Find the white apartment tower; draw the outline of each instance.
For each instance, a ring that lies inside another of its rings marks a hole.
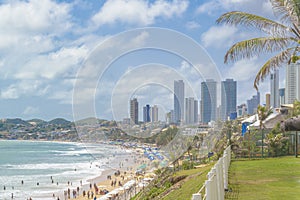
[[[158,122],[158,106],[157,105],[153,105],[155,106],[151,107],[151,112],[150,110],[151,116],[151,122]]]
[[[185,124],[194,124],[198,123],[198,101],[193,98],[194,97],[188,97],[190,98],[185,98]]]
[[[285,97],[285,102],[286,104],[290,104],[294,103],[295,100],[300,100],[300,64],[298,63],[292,63],[288,65],[287,64],[286,70]]]
[[[279,70],[275,69],[277,70],[274,70],[274,72],[270,74],[270,90],[271,88],[270,93],[270,107],[274,108],[278,108],[280,106],[279,103]]]

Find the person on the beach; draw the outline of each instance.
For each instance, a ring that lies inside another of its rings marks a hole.
[[[24,183],[23,179],[21,182],[22,186]]]
[[[67,191],[68,195],[68,199],[70,199],[70,188],[68,188],[68,193]]]

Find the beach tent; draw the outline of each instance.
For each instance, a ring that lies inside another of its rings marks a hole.
[[[247,131],[248,130],[248,126],[256,121],[257,121],[258,117],[258,115],[256,114],[254,115],[253,115],[247,118],[241,122],[242,124],[242,136],[244,136],[244,135]]]

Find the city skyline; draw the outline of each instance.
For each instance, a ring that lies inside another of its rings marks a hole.
[[[32,0],[27,1],[15,0],[0,2],[0,16],[9,16],[0,18],[0,23],[5,27],[0,34],[0,77],[1,85],[0,92],[1,118],[11,118],[20,117],[24,119],[40,118],[44,120],[62,117],[70,120],[74,119],[73,107],[75,103],[73,93],[76,82],[82,78],[78,72],[94,49],[108,39],[123,32],[146,27],[154,27],[173,30],[189,37],[201,46],[215,64],[221,77],[229,77],[239,82],[237,99],[238,105],[244,102],[257,92],[252,86],[255,75],[265,61],[266,55],[248,60],[242,60],[233,64],[223,64],[223,57],[230,46],[236,42],[253,36],[258,37],[261,33],[224,25],[218,25],[214,22],[220,15],[233,9],[250,12],[274,19],[269,0],[226,1],[212,0],[189,1],[185,0],[179,1],[125,0],[86,1],[46,0],[42,3]],[[156,54],[148,50],[131,52],[115,60],[104,73],[102,77],[97,77],[99,81],[93,88],[88,88],[91,92],[80,95],[82,101],[91,94],[95,100],[87,105],[94,105],[95,110],[88,113],[98,118],[115,120],[127,116],[128,97],[122,99],[122,106],[127,105],[120,117],[115,119],[114,111],[121,109],[113,109],[111,103],[114,96],[115,86],[127,74],[132,72],[141,65],[157,63],[172,68],[181,75],[180,79],[187,80],[192,83],[199,79],[193,67],[189,66],[187,61],[179,55],[171,55],[161,51]],[[159,104],[155,102],[164,102],[158,107],[166,112],[172,109],[173,96],[167,87],[164,95],[157,95],[161,90],[153,91],[159,99],[152,99],[149,104]],[[111,52],[115,52],[128,44],[143,44],[150,35],[146,30],[142,35],[137,35],[133,41],[126,41],[125,45],[109,45],[115,47]],[[265,81],[258,86],[262,96],[269,91],[269,81]],[[140,92],[139,97],[143,105],[147,94],[139,90],[144,86],[140,84],[134,91]],[[284,74],[285,66],[280,69],[280,78],[279,87],[284,88],[285,78]],[[195,90],[199,99],[201,86],[199,82]],[[142,69],[135,77],[143,77],[146,73]],[[159,82],[167,76],[156,78],[152,83]],[[125,84],[130,88],[136,84],[132,81]],[[206,65],[200,73],[212,69]],[[127,8],[127,12],[120,12],[122,7]],[[94,75],[93,69],[90,74]],[[133,97],[132,92],[129,96]]]
[[[191,124],[200,122],[205,123],[219,119],[226,120],[230,117],[242,116],[246,114],[255,114],[256,112],[257,106],[261,104],[261,96],[260,92],[253,96],[244,103],[238,106],[237,105],[237,81],[231,78],[227,78],[221,82],[221,104],[219,109],[217,105],[217,82],[211,79],[201,82],[201,99],[199,104],[199,100],[193,97],[189,97],[184,94],[185,88],[185,84],[183,80],[174,80],[174,93],[173,95],[174,99],[173,103],[174,109],[170,111],[165,112],[165,120],[171,123],[177,123],[175,115],[175,111],[180,104],[178,99],[184,99],[184,109],[177,110],[178,118],[180,115],[180,122],[187,124]],[[279,88],[279,71],[277,70],[270,74],[270,93],[265,94],[265,105],[269,108],[278,108],[281,104],[285,103],[285,88]],[[150,106],[148,103],[143,108],[143,122],[158,122],[158,109],[157,105]],[[296,67],[289,69],[287,76],[291,76],[294,84],[291,88],[299,89],[297,79],[294,74],[299,72],[297,67],[300,65],[295,65]],[[201,121],[197,120],[199,115],[201,116]],[[287,79],[290,83],[286,83],[291,85],[291,80]],[[198,103],[201,107],[199,111]],[[184,117],[182,120],[182,113]],[[294,95],[299,93],[295,93]]]

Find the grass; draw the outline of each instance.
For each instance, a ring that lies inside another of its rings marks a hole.
[[[166,200],[173,200],[178,199],[185,200],[189,200],[192,198],[192,194],[197,193],[202,186],[204,182],[207,178],[207,174],[213,165],[211,164],[207,166],[199,169],[187,170],[180,171],[175,174],[176,175],[187,175],[189,176],[185,182],[181,184],[179,188],[172,191],[166,196],[161,199]]]
[[[133,200],[150,200],[157,199],[162,200],[160,199],[167,200],[178,200],[176,199],[185,200],[190,200],[193,194],[199,191],[207,177],[207,174],[214,164],[213,162],[208,165],[204,167],[196,169],[184,170],[177,171],[176,173],[172,173],[165,176],[160,176],[157,180],[153,182],[152,186],[148,187],[148,189],[143,192],[141,192],[131,199]],[[174,184],[169,183],[171,182],[164,180],[169,180],[173,177],[174,178],[183,177],[187,177]]]
[[[226,193],[226,199],[259,200],[265,200],[300,199],[299,190],[300,192],[300,158],[290,157],[281,157],[279,158],[271,158],[259,160],[242,160],[232,161],[229,173],[229,187],[233,190]]]

